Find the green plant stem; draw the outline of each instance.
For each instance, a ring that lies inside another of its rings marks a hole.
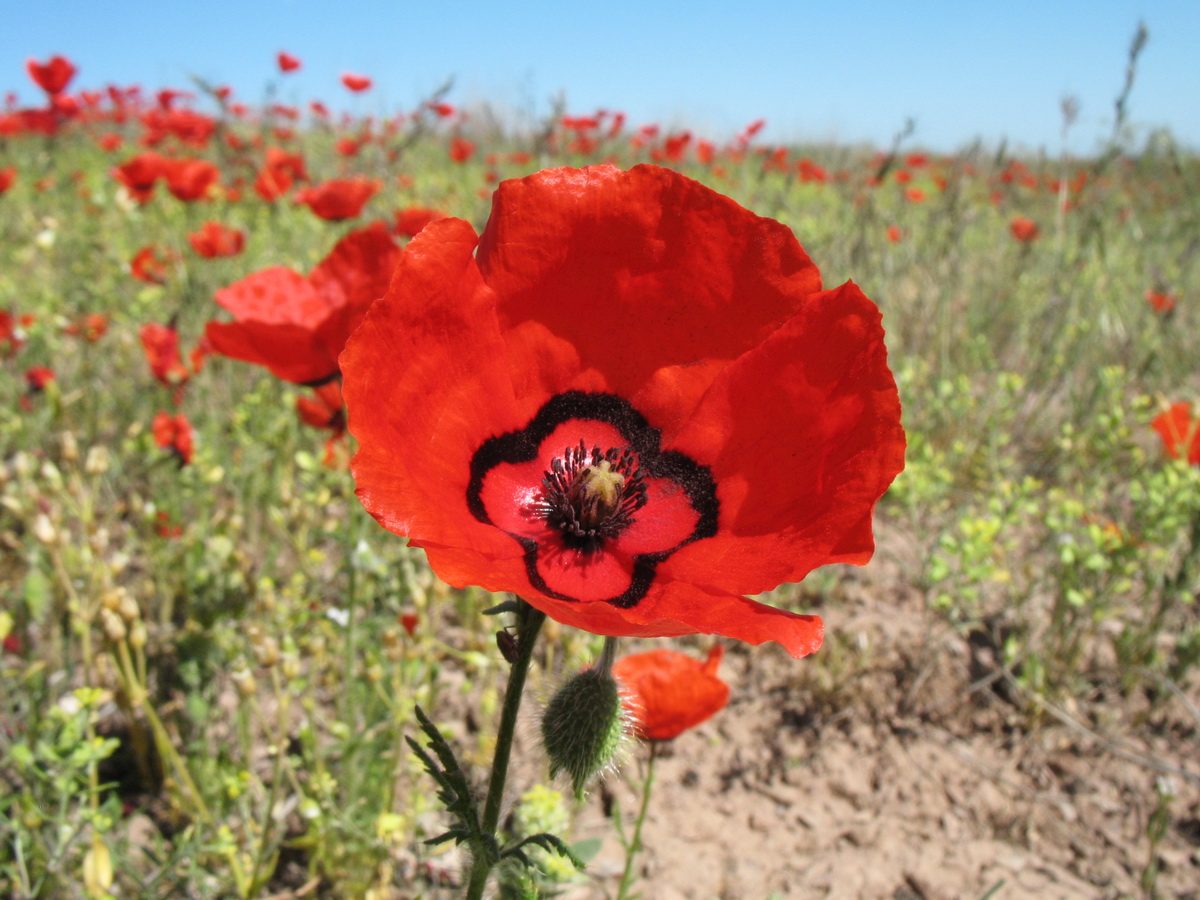
[[[537,637],[546,618],[544,614],[518,598],[517,625],[517,656],[512,665],[506,689],[496,741],[496,745],[481,825],[483,835],[494,836],[499,822],[514,734],[525,682]],[[481,900],[489,875],[496,862],[490,855],[477,848],[466,895],[467,900]]]
[[[636,857],[642,848],[641,839],[642,828],[648,811],[654,780],[654,766],[657,754],[658,742],[651,741],[646,775],[642,787],[641,804],[632,837],[626,849],[626,860],[616,900],[626,900],[628,892],[634,881],[633,868]]]

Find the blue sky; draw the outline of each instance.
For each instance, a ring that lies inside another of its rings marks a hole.
[[[760,116],[769,122],[762,141],[868,141],[885,146],[911,116],[918,129],[908,145],[950,151],[974,139],[1059,151],[1062,97],[1073,94],[1082,104],[1069,144],[1074,152],[1092,152],[1111,129],[1114,99],[1120,91],[1129,43],[1140,20],[1151,32],[1128,108],[1138,135],[1165,125],[1184,143],[1200,149],[1200,3],[1194,0],[1060,2],[911,0],[905,3],[765,2],[651,2],[442,2],[274,0],[60,0],[6,4],[0,36],[0,92],[17,90],[26,103],[40,99],[24,72],[25,59],[63,53],[81,68],[73,88],[136,83],[149,87],[188,87],[191,73],[233,87],[239,99],[258,103],[272,83],[285,103],[317,99],[351,111],[388,113],[410,108],[450,76],[455,79],[450,101],[465,107],[484,102],[512,113],[546,114],[553,96],[564,92],[571,112],[584,115],[600,108],[625,110],[633,124],[655,121],[722,140]],[[344,70],[370,75],[377,86],[363,97],[351,97],[337,79]],[[288,50],[304,62],[299,73],[283,78],[274,64],[278,50]]]

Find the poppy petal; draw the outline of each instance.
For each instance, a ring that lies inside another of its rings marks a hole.
[[[475,547],[480,555],[520,556],[523,550],[509,535],[476,519],[465,506],[472,454],[488,436],[508,431],[519,419],[491,291],[481,281],[473,256],[477,236],[467,222],[445,218],[429,225],[407,245],[385,299],[373,305],[340,358],[345,376],[343,391],[349,413],[349,429],[360,443],[352,465],[361,502],[386,527],[422,543]]]
[[[800,313],[760,345],[723,371],[671,445],[709,466],[718,485],[720,516],[718,534],[699,545],[687,546],[664,563],[664,575],[751,594],[769,590],[781,583],[798,581],[814,567],[832,562],[865,563],[872,553],[871,513],[876,501],[903,466],[905,444],[894,380],[888,368],[879,311],[852,282],[811,297]]]
[[[641,165],[625,173],[609,165],[578,169],[557,169],[502,183],[495,193],[492,215],[480,239],[478,262],[485,281],[496,291],[502,325],[506,330],[528,320],[542,323],[550,333],[569,342],[579,354],[582,366],[605,373],[611,391],[630,398],[662,366],[687,366],[710,359],[732,360],[764,338],[796,310],[806,295],[820,289],[820,275],[789,229],[774,221],[756,216],[729,199],[666,169]]]

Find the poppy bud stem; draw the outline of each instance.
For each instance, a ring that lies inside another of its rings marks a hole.
[[[651,741],[646,773],[642,788],[641,804],[632,836],[625,845],[626,855],[625,865],[618,891],[617,900],[626,900],[628,893],[634,882],[633,870],[635,858],[642,849],[641,837],[643,825],[648,811],[654,780],[654,766],[659,745],[658,741]]]
[[[499,822],[514,734],[525,682],[537,637],[546,618],[545,614],[518,598],[517,603],[517,652],[512,664],[504,698],[496,741],[496,746],[481,825],[482,834],[495,835]],[[490,873],[496,861],[478,852],[472,866],[466,896],[467,900],[481,900]]]

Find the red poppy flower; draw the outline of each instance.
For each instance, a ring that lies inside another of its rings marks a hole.
[[[188,238],[191,245],[197,254],[205,258],[229,257],[238,255],[244,250],[245,234],[240,230],[212,221],[203,223],[199,231],[189,234]]]
[[[172,416],[164,411],[159,411],[153,420],[152,429],[154,439],[157,445],[174,453],[181,467],[191,463],[194,452],[194,436],[192,428],[183,412]]]
[[[96,342],[107,332],[109,323],[107,316],[101,313],[92,313],[69,323],[63,327],[63,333],[70,336],[82,336],[87,342],[92,343]]]
[[[372,80],[368,77],[351,73],[344,73],[341,77],[342,84],[353,92],[362,92],[368,90],[372,85]]]
[[[901,241],[903,235],[901,229],[897,226],[891,225],[886,228],[886,236],[889,242],[893,243],[897,243]]]
[[[1165,452],[1171,459],[1178,459],[1186,453],[1186,460],[1193,465],[1200,465],[1200,422],[1194,421],[1191,414],[1191,405],[1185,402],[1179,402],[1171,405],[1167,411],[1161,414],[1152,421],[1152,426],[1159,434],[1163,442]]]
[[[176,387],[185,383],[189,377],[189,372],[181,358],[178,332],[173,326],[156,323],[147,323],[140,328],[140,336],[151,372],[158,381],[168,387]]]
[[[669,740],[705,721],[725,706],[729,698],[729,686],[716,675],[725,649],[718,644],[710,650],[706,661],[702,662],[684,654],[664,649],[622,657],[613,664],[613,674],[623,687],[623,702],[635,722],[638,736],[646,740]]]
[[[207,160],[197,159],[167,159],[162,162],[163,171],[169,191],[177,198],[186,202],[192,202],[207,197],[218,182],[220,173],[216,165]]]
[[[1166,291],[1151,289],[1145,290],[1145,296],[1147,301],[1154,311],[1165,315],[1171,312],[1175,309],[1177,302],[1175,295]],[[0,183],[0,191],[2,191],[2,183]]]
[[[7,310],[0,308],[0,358],[8,358],[13,356],[25,345],[25,336],[17,319]]]
[[[296,57],[289,53],[282,51],[278,53],[277,60],[278,65],[281,72],[286,73],[298,70],[301,66],[301,61]]]
[[[268,202],[274,202],[289,191],[293,184],[292,176],[285,169],[275,169],[268,166],[263,168],[259,173],[254,184],[254,190],[257,195]]]
[[[15,182],[17,171],[14,166],[10,166],[0,170],[0,194],[5,193],[12,185]]]
[[[297,192],[295,201],[306,204],[318,217],[330,221],[340,221],[354,218],[360,215],[365,204],[381,187],[380,182],[364,177],[354,177],[345,179],[333,179]]]
[[[155,245],[147,245],[138,251],[130,263],[130,272],[133,277],[141,281],[154,284],[163,284],[167,281],[168,268],[174,260],[174,254]]]
[[[1010,230],[1014,238],[1021,243],[1030,243],[1038,238],[1040,233],[1038,225],[1032,220],[1023,216],[1015,216],[1010,223]]]
[[[78,70],[68,59],[60,55],[55,55],[45,63],[40,63],[32,59],[27,60],[26,67],[30,78],[49,95],[57,95],[64,91]]]
[[[401,252],[381,222],[346,235],[308,277],[283,267],[271,267],[216,292],[216,302],[234,315],[234,323],[208,322],[206,336],[217,353],[266,367],[280,379],[301,384],[319,384],[338,374],[338,357],[349,335],[357,328],[370,304],[385,292]]]
[[[456,136],[452,139],[449,151],[449,155],[452,160],[459,163],[463,163],[469,160],[475,153],[475,145],[467,139],[460,136]]]
[[[812,652],[821,644],[822,622],[749,600],[741,595],[762,593],[828,562],[866,563],[873,551],[870,513],[903,464],[904,441],[896,386],[887,365],[879,312],[853,283],[822,292],[818,271],[789,230],[670,170],[642,165],[628,172],[599,167],[551,170],[499,185],[483,236],[457,218],[431,223],[407,246],[387,294],[372,307],[341,358],[350,428],[361,446],[353,464],[359,498],[381,524],[426,549],[432,567],[450,584],[513,592],[562,623],[601,634],[657,636],[715,632],[753,643],[776,640],[796,657]]]
[[[54,370],[45,366],[31,366],[25,373],[25,379],[30,390],[37,392],[43,391],[56,377]]]
[[[393,229],[399,235],[410,238],[414,236],[431,222],[443,218],[447,218],[448,214],[437,210],[421,207],[409,207],[396,212]]]
[[[136,201],[143,204],[149,200],[152,195],[156,181],[164,175],[164,159],[157,152],[149,151],[132,157],[112,170],[113,175]]]

